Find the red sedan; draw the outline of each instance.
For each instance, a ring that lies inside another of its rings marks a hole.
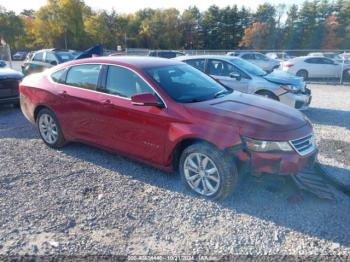
[[[198,70],[181,62],[158,58],[134,57],[101,57],[69,62],[55,67],[42,73],[26,77],[20,85],[21,108],[27,119],[37,126],[43,140],[49,147],[58,148],[63,146],[69,141],[77,141],[94,145],[105,149],[123,154],[166,170],[179,170],[184,184],[197,193],[211,199],[222,199],[232,192],[237,181],[239,168],[245,162],[255,174],[264,172],[285,175],[294,175],[312,161],[317,153],[312,127],[309,121],[298,111],[275,101],[230,90]]]

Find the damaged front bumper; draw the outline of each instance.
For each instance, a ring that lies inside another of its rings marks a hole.
[[[295,93],[293,93],[287,92],[279,96],[279,100],[283,103],[300,110],[307,110],[311,102],[312,98],[310,89],[308,89],[306,88],[305,92]]]
[[[299,155],[297,152],[275,152],[271,153],[263,152],[257,152],[249,151],[243,148],[235,154],[240,161],[240,168],[242,168],[257,176],[261,175],[263,173],[283,175],[295,175],[302,170],[307,166],[312,165],[316,161],[317,157],[318,150],[316,149],[312,152],[304,156]]]

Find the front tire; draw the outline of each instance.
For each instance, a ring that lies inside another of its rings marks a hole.
[[[259,91],[255,94],[262,96],[266,98],[272,99],[278,101],[279,101],[278,95],[277,97],[274,93],[273,93],[269,91],[265,91],[266,90],[262,91]]]
[[[305,70],[299,70],[296,74],[296,76],[302,77],[304,80],[308,80],[308,72]]]
[[[60,148],[64,146],[66,142],[64,136],[57,118],[53,112],[47,109],[43,109],[39,111],[36,121],[38,130],[41,137],[45,144],[53,148]]]
[[[179,168],[182,181],[186,188],[189,189],[202,196],[212,200],[221,200],[225,198],[233,192],[238,179],[238,174],[235,162],[233,158],[225,155],[220,151],[211,145],[204,143],[196,143],[186,148],[181,155]]]
[[[349,70],[344,70],[343,73],[342,78],[342,82],[347,81],[349,81],[350,79],[350,74]]]

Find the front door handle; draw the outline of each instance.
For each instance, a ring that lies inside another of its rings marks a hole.
[[[113,105],[111,101],[112,100],[107,99],[106,100],[102,100],[101,103],[102,105],[108,107],[112,107]]]

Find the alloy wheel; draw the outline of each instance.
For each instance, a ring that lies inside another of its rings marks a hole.
[[[58,131],[58,127],[53,117],[48,114],[42,114],[39,119],[39,130],[42,137],[48,144],[55,144],[57,141],[59,136]]]
[[[184,170],[185,178],[188,184],[193,190],[202,195],[207,196],[211,196],[215,194],[219,190],[220,184],[220,176],[219,171],[214,162],[206,155],[199,153],[192,153],[186,157],[184,164]]]

